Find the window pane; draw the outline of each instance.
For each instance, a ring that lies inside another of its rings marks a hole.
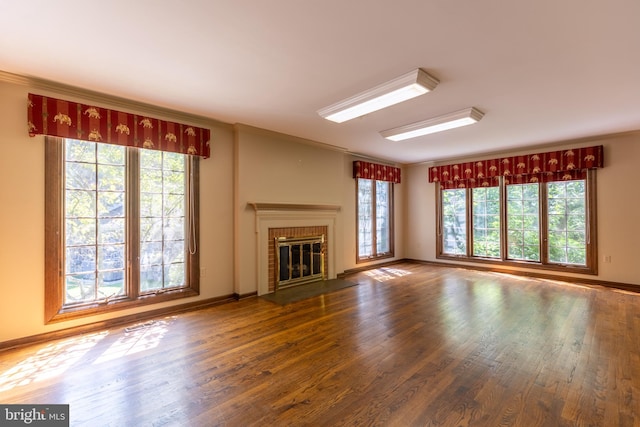
[[[443,253],[447,254],[462,255],[466,254],[466,189],[453,189],[451,190],[442,190],[443,215],[442,224]]]
[[[65,213],[67,218],[92,218],[96,216],[96,191],[67,190],[65,196]]]
[[[165,287],[180,287],[185,285],[184,281],[185,275],[185,267],[184,263],[177,263],[165,266],[165,270],[164,274],[165,280]]]
[[[76,162],[80,162],[95,163],[96,161],[95,143],[77,140],[69,139],[65,141],[65,157],[66,161]]]
[[[141,162],[140,179],[140,189],[141,193],[162,193],[162,170],[155,170],[143,167]]]
[[[71,274],[93,272],[96,270],[96,246],[81,246],[79,247],[68,247],[66,250],[66,273]]]
[[[92,245],[96,244],[96,237],[97,223],[94,218],[84,219],[67,218],[65,225],[65,238],[67,246]]]
[[[123,218],[108,218],[106,219],[99,219],[98,224],[98,243],[103,244],[120,244],[125,242],[125,222]]]
[[[125,179],[124,181],[125,171],[124,166],[100,165],[98,168],[98,190],[107,191],[124,191]]]
[[[140,277],[140,292],[146,292],[161,289],[163,288],[163,270],[161,265],[155,265],[153,266],[141,266]]]
[[[161,194],[145,193],[140,194],[140,217],[162,217],[163,208],[163,195]]]
[[[472,190],[473,228],[473,255],[477,256],[495,258],[500,257],[500,232],[499,207],[500,203],[499,198],[499,187],[491,187],[489,188],[475,188]]]
[[[65,240],[65,304],[98,301],[116,295],[123,295],[125,287],[125,217],[125,147],[70,140],[65,140],[65,175],[64,179],[65,197]]]
[[[164,207],[164,216],[169,217],[177,217],[182,218],[185,214],[185,199],[184,195],[180,194],[168,194],[164,196],[165,200]]]
[[[367,257],[372,255],[373,251],[373,241],[372,228],[373,207],[372,203],[373,191],[373,180],[358,179],[358,257]]]
[[[96,164],[74,163],[68,162],[66,163],[65,189],[96,190]]]
[[[105,165],[125,165],[125,150],[121,146],[109,144],[97,144],[97,148],[98,162]]]
[[[186,156],[181,154],[141,150],[140,161],[140,228],[141,254],[141,291],[149,291],[186,285],[185,267],[186,237],[186,187],[187,183],[186,166]]]
[[[184,240],[185,236],[184,223],[184,217],[179,217],[175,218],[173,217],[171,218],[166,218],[164,221],[164,229],[163,238],[168,241],[177,240]]]
[[[549,232],[548,241],[549,263],[586,265],[586,184],[584,180],[547,183],[548,201],[548,224]]]
[[[162,242],[150,242],[146,243],[141,243],[140,256],[140,264],[145,266],[154,265],[161,265],[163,257],[162,256]]]
[[[69,303],[90,302],[96,300],[96,288],[95,290],[96,276],[93,272],[89,274],[68,274],[65,278],[65,303]]]
[[[100,192],[98,196],[98,216],[103,217],[124,217],[124,192]]]
[[[540,261],[539,205],[539,184],[533,182],[532,184],[510,185],[506,185],[507,203],[507,258],[518,260]]]
[[[390,226],[389,221],[390,195],[389,193],[390,183],[381,181],[376,181],[376,250],[378,255],[390,252]]]

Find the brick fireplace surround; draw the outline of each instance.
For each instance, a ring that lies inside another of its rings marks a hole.
[[[259,295],[273,292],[275,288],[275,237],[304,237],[325,235],[324,252],[325,274],[327,279],[335,278],[335,234],[340,206],[334,205],[322,205],[278,203],[256,203],[247,204],[255,210],[257,255],[256,266]]]

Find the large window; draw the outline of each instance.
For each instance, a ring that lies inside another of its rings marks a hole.
[[[568,270],[583,273],[597,273],[597,259],[595,211],[595,171],[590,171],[586,179],[539,183],[514,184],[506,185],[502,180],[500,186],[468,189],[441,189],[438,201],[438,257],[464,259],[472,261],[509,263],[555,270]]]
[[[46,321],[62,319],[141,304],[198,294],[197,219],[197,159],[187,155],[66,139],[46,138],[46,248]]]
[[[357,240],[357,261],[361,262],[378,258],[393,257],[393,184],[389,182],[358,178],[357,183],[357,223],[358,227]]]

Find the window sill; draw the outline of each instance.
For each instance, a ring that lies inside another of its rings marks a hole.
[[[356,260],[356,264],[360,264],[370,262],[377,261],[382,259],[386,259],[393,258],[395,255],[392,253],[386,253],[380,255],[368,257],[357,258]]]
[[[45,322],[48,324],[93,316],[112,312],[122,310],[146,306],[179,299],[197,296],[200,293],[190,288],[181,288],[183,289],[171,290],[156,294],[151,294],[143,295],[135,299],[120,299],[105,303],[94,303],[85,305],[70,307],[63,307],[50,319]]]
[[[544,264],[533,261],[522,261],[495,259],[489,258],[473,257],[450,255],[441,254],[436,256],[437,259],[464,262],[484,264],[491,265],[533,269],[567,273],[580,274],[597,275],[597,265],[591,266],[580,266],[556,264]]]

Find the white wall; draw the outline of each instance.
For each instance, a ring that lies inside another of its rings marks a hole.
[[[604,145],[604,168],[597,170],[597,210],[599,274],[595,276],[591,275],[570,275],[570,276],[629,284],[640,285],[640,251],[638,247],[640,240],[640,192],[637,188],[640,157],[640,131],[621,135],[592,138],[587,141],[563,142],[553,146],[547,145],[540,149],[530,148],[527,153],[583,146]],[[435,184],[428,183],[427,164],[406,166],[409,191],[406,205],[407,229],[412,231],[405,233],[405,254],[407,258],[428,261],[442,261],[436,259],[435,243],[436,239]],[[520,152],[492,154],[491,158],[509,154],[523,154]],[[454,159],[461,162],[480,159],[480,157],[467,159]],[[611,256],[611,263],[604,263],[604,256]],[[514,270],[528,270],[509,267]],[[444,161],[439,164],[451,163]]]

